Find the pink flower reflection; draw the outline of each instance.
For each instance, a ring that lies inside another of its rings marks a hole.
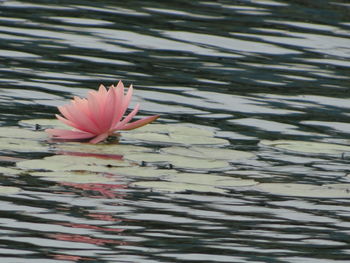
[[[74,183],[62,182],[61,184],[66,186],[70,186],[79,189],[86,191],[92,191],[98,194],[94,195],[90,194],[89,197],[100,198],[109,198],[113,199],[118,198],[123,198],[127,195],[125,194],[126,193],[114,191],[117,189],[119,190],[128,188],[127,187],[127,185],[121,184],[113,184],[93,183]]]
[[[71,255],[61,254],[53,254],[51,255],[54,259],[61,260],[67,260],[75,262],[78,262],[83,260],[86,261],[91,261],[96,259],[92,258],[84,257]]]
[[[58,240],[63,241],[78,242],[91,244],[98,245],[104,245],[111,244],[124,245],[127,243],[124,241],[109,239],[99,238],[95,238],[87,236],[76,234],[72,234],[61,233],[57,234],[53,234],[49,236],[51,237]]]

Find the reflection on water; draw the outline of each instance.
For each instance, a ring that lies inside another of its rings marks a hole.
[[[141,102],[144,115],[162,113],[161,123],[190,123],[218,129],[218,135],[230,140],[232,148],[255,152],[258,157],[247,162],[235,164],[231,176],[265,182],[309,183],[319,185],[327,183],[349,183],[349,158],[336,156],[317,156],[277,151],[257,145],[260,140],[294,139],[349,144],[349,101],[348,97],[350,44],[349,4],[342,1],[259,1],[175,1],[169,2],[149,1],[125,2],[101,1],[15,1],[9,0],[0,2],[0,125],[15,125],[19,119],[52,118],[57,105],[61,105],[74,95],[82,96],[101,83],[108,85],[121,79],[128,84],[133,83],[137,91],[133,103]],[[231,190],[228,194],[207,194],[201,193],[167,194],[134,189],[118,178],[114,184],[93,183],[57,183],[26,175],[17,176],[1,173],[2,185],[21,187],[23,191],[15,195],[0,196],[0,252],[1,262],[250,262],[349,262],[349,201],[345,199],[318,199],[272,195],[264,192]],[[32,155],[11,153],[15,157],[31,159]],[[12,165],[2,160],[3,166]]]

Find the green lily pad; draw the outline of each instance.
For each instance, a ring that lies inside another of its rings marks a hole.
[[[17,152],[48,152],[49,150],[49,146],[34,140],[28,140],[17,138],[0,138],[0,151],[4,151],[6,152],[10,151]]]
[[[208,130],[185,126],[176,124],[151,124],[132,131],[124,132],[121,133],[121,141],[137,141],[145,143],[169,145],[179,144],[182,145],[216,145],[220,146],[225,145],[229,145],[229,142],[227,140],[219,138],[214,138],[214,132]]]
[[[4,186],[0,186],[0,195],[7,195],[16,194],[21,191],[21,189],[17,187]]]
[[[22,126],[35,128],[37,126],[35,125],[40,125],[41,127],[45,129],[48,128],[57,128],[70,129],[70,127],[66,125],[57,119],[29,119],[27,120],[23,120],[19,121],[19,124]]]
[[[350,152],[350,146],[328,143],[312,142],[308,141],[286,140],[280,140],[272,141],[264,140],[259,143],[262,145],[290,151],[302,153],[313,154],[333,154],[337,155],[341,154],[345,152]]]
[[[167,179],[167,181],[185,183],[194,184],[198,184],[212,186],[221,188],[225,188],[245,186],[250,186],[255,185],[258,183],[256,181],[248,179],[244,179],[234,178],[227,176],[218,175],[212,174],[207,174],[187,173],[179,173],[174,176]]]
[[[41,131],[36,131],[28,130],[23,128],[15,127],[0,127],[0,137],[11,138],[31,139],[44,139],[46,135]]]
[[[208,159],[225,160],[231,161],[250,158],[255,156],[254,154],[247,152],[228,149],[219,148],[203,147],[188,147],[190,148],[174,146],[172,147],[163,148],[162,151],[168,154],[172,154],[177,155],[191,157]]]
[[[142,181],[138,182],[133,182],[130,186],[138,188],[144,188],[149,189],[153,191],[160,192],[174,193],[190,191],[200,192],[211,193],[221,193],[221,194],[226,192],[226,190],[206,185],[193,184],[183,183],[172,182],[160,181]]]
[[[200,136],[188,135],[176,134],[172,134],[166,135],[168,134],[150,133],[123,133],[121,137],[121,141],[137,141],[145,143],[159,144],[168,145],[178,144],[183,145],[219,145],[217,146],[229,145],[228,141],[224,139],[211,137]]]
[[[128,176],[126,177],[146,178],[144,177],[157,179],[160,178],[166,178],[175,174],[177,174],[177,171],[169,169],[156,169],[153,167],[143,167],[136,166],[132,167],[120,167],[113,169],[113,173],[117,175]]]
[[[39,159],[23,161],[16,163],[16,166],[21,169],[30,170],[66,171],[81,171],[102,172],[113,173],[113,169],[116,167],[121,167],[130,166],[130,164],[124,161],[118,160],[113,160],[90,157],[73,156],[59,155],[54,156],[46,157],[43,159]]]
[[[55,145],[54,146],[57,152],[75,152],[86,153],[106,155],[124,155],[128,153],[146,152],[153,151],[149,148],[138,146],[122,144],[93,144],[83,143],[71,142],[69,143],[62,143]]]
[[[203,170],[217,170],[226,169],[230,167],[229,163],[225,161],[220,160],[208,159],[202,159],[176,155],[159,154],[155,153],[137,153],[133,154],[128,154],[124,156],[124,159],[137,162],[140,164],[144,162],[149,163],[167,163],[171,164],[176,168],[192,169]]]
[[[212,137],[214,136],[214,132],[209,130],[186,126],[178,124],[150,124],[134,130],[132,130],[127,132],[128,134],[131,133],[148,133],[167,134],[165,135],[172,134],[184,135],[193,136],[197,136]]]
[[[228,176],[224,176],[215,174],[208,174],[186,173],[178,173],[164,179],[167,181],[141,181],[132,183],[131,186],[142,188],[147,188],[153,190],[151,191],[169,192],[173,193],[178,192],[194,191],[199,192],[226,193],[228,189],[238,187],[252,186],[257,184],[257,182],[253,180],[236,179]]]
[[[115,179],[101,175],[101,174],[84,171],[83,172],[65,171],[57,171],[53,172],[30,172],[29,174],[33,176],[37,176],[42,177],[46,180],[51,181],[61,182],[78,183],[104,183],[115,182]]]
[[[304,184],[282,183],[263,183],[256,186],[257,189],[273,194],[277,195],[288,196],[302,197],[319,198],[350,198],[350,184],[334,184],[318,185]]]
[[[21,173],[22,172],[21,170],[10,167],[0,167],[0,173],[6,175],[16,175]]]

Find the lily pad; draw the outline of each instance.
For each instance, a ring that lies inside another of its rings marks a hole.
[[[194,191],[199,192],[226,193],[228,189],[237,187],[252,186],[257,184],[257,182],[253,180],[249,180],[237,179],[231,177],[214,174],[208,174],[186,173],[179,173],[164,179],[167,181],[147,181],[135,182],[130,185],[135,187],[148,188],[153,190],[151,191],[169,192],[173,193],[178,192]]]
[[[138,162],[139,164],[144,163],[168,163],[174,166],[174,168],[194,169],[199,170],[217,170],[226,169],[230,167],[227,161],[218,160],[210,159],[202,159],[176,155],[159,154],[155,153],[137,153],[133,154],[128,154],[123,157],[127,160]]]
[[[35,128],[37,126],[35,125],[39,125],[43,128],[58,128],[69,129],[70,127],[68,126],[56,119],[29,119],[27,120],[23,120],[19,121],[19,124],[22,126]]]
[[[17,138],[0,138],[0,151],[4,151],[6,152],[10,151],[17,152],[48,152],[49,150],[49,146],[43,144],[37,141],[33,140],[28,140]]]
[[[15,127],[0,127],[0,137],[11,138],[31,139],[44,139],[46,135],[41,131],[36,131],[28,130],[23,128]]]
[[[257,189],[277,195],[288,196],[318,198],[350,198],[350,184],[334,184],[318,185],[304,184],[282,183],[263,183],[256,186]]]
[[[142,167],[137,166],[133,167],[120,167],[113,169],[113,173],[117,175],[119,175],[136,178],[146,178],[144,177],[157,179],[160,178],[166,178],[175,174],[177,174],[177,171],[169,169],[156,169],[153,167]]]
[[[15,168],[9,167],[0,167],[0,173],[6,175],[16,175],[22,172],[21,170]]]
[[[214,138],[214,132],[208,130],[185,126],[176,124],[177,125],[171,124],[150,124],[152,125],[147,125],[139,129],[131,131],[121,133],[121,141],[130,141],[134,142],[137,141],[145,143],[157,144],[170,145],[178,145],[176,144],[185,145],[228,145],[229,143],[227,140],[219,138]]]
[[[6,195],[15,194],[21,191],[21,189],[17,187],[4,186],[0,186],[0,195]]]
[[[104,172],[113,173],[113,168],[117,167],[121,167],[130,166],[130,164],[124,161],[116,160],[110,160],[98,158],[90,157],[71,156],[59,155],[47,157],[40,159],[30,160],[19,162],[15,165],[19,168],[29,170],[36,170],[59,171],[79,171]]]
[[[183,145],[219,145],[217,146],[229,145],[228,141],[224,139],[211,137],[199,136],[192,135],[172,134],[146,133],[123,133],[121,137],[121,141],[137,141],[145,143],[157,144],[168,145],[174,145],[178,144]]]
[[[81,172],[68,171],[58,171],[60,172],[54,171],[56,172],[30,172],[30,175],[35,176],[43,177],[45,180],[52,181],[60,182],[79,183],[102,183],[115,182],[115,179],[101,175],[101,174],[90,172],[85,171]]]
[[[286,140],[280,140],[272,141],[264,140],[259,143],[262,145],[290,151],[311,154],[330,154],[337,155],[342,154],[345,152],[350,152],[350,146],[328,143],[312,142],[308,141]]]
[[[133,187],[140,188],[144,188],[152,190],[152,191],[161,192],[173,193],[191,191],[199,192],[212,193],[221,193],[221,194],[226,192],[226,190],[206,185],[193,184],[183,183],[172,182],[160,181],[141,181],[139,182],[135,182],[130,185]]]
[[[129,134],[130,133],[150,133],[167,134],[165,135],[172,134],[184,135],[193,136],[197,136],[212,137],[214,136],[214,132],[209,130],[186,126],[178,124],[150,124],[131,131],[126,132]]]
[[[258,183],[257,182],[253,180],[247,179],[232,178],[232,177],[213,174],[207,174],[187,173],[179,173],[174,176],[166,180],[173,182],[177,182],[193,184],[198,184],[212,186],[222,188],[227,188],[243,186],[250,186],[255,185]]]
[[[80,143],[72,142],[70,143],[65,143],[54,145],[55,150],[58,152],[62,151],[63,152],[76,152],[96,154],[107,155],[124,155],[128,153],[147,152],[153,151],[149,148],[138,146],[122,144],[97,144]]]
[[[250,158],[255,156],[254,154],[247,152],[228,149],[219,148],[203,147],[182,147],[175,146],[171,147],[163,148],[162,151],[168,154],[172,154],[177,155],[191,157],[208,159],[225,160],[231,161]]]

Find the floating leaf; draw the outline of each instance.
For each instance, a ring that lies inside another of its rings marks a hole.
[[[52,181],[60,182],[79,183],[102,183],[115,182],[115,179],[101,175],[101,174],[90,172],[85,171],[81,172],[67,171],[58,171],[60,172],[54,171],[56,172],[30,172],[30,175],[35,176],[43,177],[45,180]]]
[[[82,170],[96,172],[104,172],[113,173],[113,168],[120,167],[129,166],[130,164],[124,161],[116,160],[110,160],[91,157],[70,156],[60,155],[54,155],[56,156],[45,157],[44,159],[40,159],[30,160],[19,162],[15,165],[19,168],[29,170],[37,170],[60,171],[65,171]]]
[[[273,194],[287,196],[305,197],[322,198],[350,198],[350,184],[329,184],[320,186],[320,185],[303,184],[283,183],[263,183],[256,186],[257,189]]]
[[[272,141],[264,140],[260,142],[261,145],[268,146],[291,151],[312,154],[341,154],[345,152],[350,152],[350,146],[343,145],[337,144],[325,143],[305,141],[284,140],[280,140]]]
[[[18,138],[0,138],[0,151],[4,151],[25,152],[48,152],[49,150],[49,146],[44,145],[37,141],[31,140],[26,140]]]
[[[258,184],[254,180],[250,180],[236,179],[231,177],[214,174],[208,174],[186,173],[178,173],[164,179],[167,181],[146,181],[136,182],[130,185],[137,187],[146,188],[152,189],[153,191],[178,192],[194,191],[199,192],[226,193],[226,189],[237,187],[250,186]]]
[[[15,127],[0,127],[0,137],[11,138],[31,139],[41,139],[45,138],[46,135],[41,131],[36,131],[28,130],[23,128]]]
[[[0,195],[6,195],[15,194],[21,191],[21,189],[17,187],[4,186],[0,186]]]
[[[214,132],[209,130],[201,129],[199,128],[186,126],[178,124],[151,124],[141,127],[141,128],[130,131],[127,133],[150,133],[167,134],[165,135],[172,134],[177,134],[193,136],[197,136],[212,137],[214,136]]]
[[[21,171],[21,170],[10,167],[0,167],[0,173],[6,175],[16,175],[22,172]]]
[[[255,156],[254,154],[247,152],[228,149],[217,148],[203,147],[188,147],[190,148],[174,146],[172,147],[163,148],[161,151],[170,154],[191,157],[209,159],[223,160],[227,160],[230,161],[250,158]]]
[[[113,173],[117,175],[121,175],[131,177],[137,177],[158,178],[166,178],[177,173],[177,171],[169,169],[156,169],[153,167],[143,167],[136,166],[132,167],[120,167],[113,169]]]
[[[198,184],[205,185],[222,188],[226,188],[244,186],[250,186],[255,185],[258,183],[256,181],[247,179],[247,180],[243,179],[228,177],[230,176],[225,176],[213,174],[207,174],[187,173],[179,173],[174,176],[166,180],[173,182],[178,182],[192,184]]]
[[[65,129],[69,128],[69,127],[56,119],[29,119],[27,120],[23,120],[19,121],[19,124],[23,126],[29,127],[36,128],[37,125],[41,126],[43,128],[61,128]]]
[[[134,131],[123,132],[121,136],[121,140],[126,141],[139,141],[145,143],[160,144],[171,145],[175,144],[188,145],[228,145],[229,143],[226,139],[214,138],[214,132],[207,130],[191,127],[179,125],[169,124],[166,125],[162,124],[154,124],[152,125],[148,125]]]
[[[224,193],[227,191],[226,190],[206,185],[193,184],[181,183],[172,182],[160,181],[142,181],[140,182],[135,182],[131,184],[132,187],[143,188],[151,189],[152,191],[163,192],[173,193],[190,191],[212,193]]]
[[[186,145],[228,145],[229,143],[227,140],[223,139],[210,137],[200,136],[189,135],[175,134],[168,134],[170,135],[165,134],[151,133],[123,133],[121,137],[121,141],[138,141],[146,143],[158,144],[169,145],[177,144]]]
[[[27,160],[24,158],[22,158],[10,156],[0,155],[0,162],[13,163],[20,161]]]
[[[230,167],[228,162],[220,160],[208,159],[202,159],[183,156],[152,153],[137,153],[133,154],[128,154],[123,157],[127,160],[138,162],[140,164],[144,162],[147,163],[167,163],[171,164],[176,168],[180,168],[206,170],[212,170],[225,169]]]
[[[128,153],[147,152],[151,151],[151,149],[144,147],[131,145],[121,144],[93,144],[83,143],[72,142],[68,143],[62,143],[55,145],[54,146],[56,150],[56,151],[71,152],[76,152],[96,154],[106,155],[110,154],[117,155],[124,155]]]

